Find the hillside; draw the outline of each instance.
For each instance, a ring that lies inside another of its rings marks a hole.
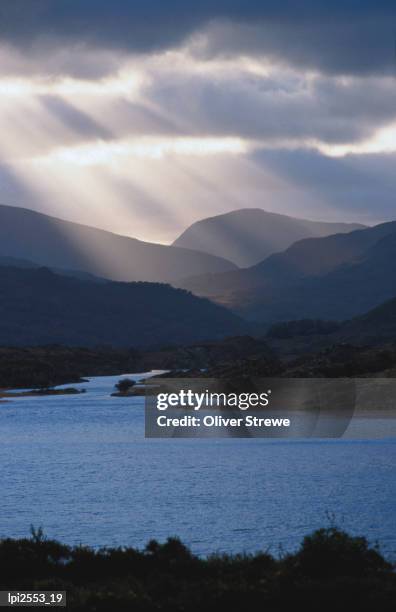
[[[92,282],[58,275],[46,269],[25,269],[9,267],[0,267],[0,345],[11,346],[58,344],[81,346],[105,345],[123,347],[191,343],[208,339],[215,339],[246,332],[249,326],[229,311],[210,302],[166,285],[148,283]]]
[[[396,296],[396,232],[381,240],[362,255],[322,276],[305,278],[294,285],[284,286],[266,295],[257,293],[255,301],[250,302],[246,307],[239,310],[255,319],[270,321],[290,320],[294,318],[316,318],[336,320],[344,320],[361,315],[385,301]]]
[[[0,205],[0,256],[31,261],[42,266],[87,272],[93,275],[121,281],[173,282],[183,277],[208,272],[222,272],[237,268],[234,264],[223,259],[188,249],[143,242],[133,238],[121,236],[105,231],[59,219],[25,209]]]
[[[97,282],[106,282],[106,279],[101,278],[80,270],[72,270],[64,268],[59,268],[51,266],[45,266],[49,269],[57,274],[79,278],[83,280],[91,280]],[[44,266],[28,260],[4,256],[0,256],[0,266],[12,267],[28,269],[38,269]]]
[[[185,230],[174,242],[174,246],[189,248],[205,252],[228,259],[241,267],[247,267],[258,263],[271,254],[285,250],[295,242],[305,238],[327,236],[331,234],[344,233],[365,227],[357,224],[317,222],[269,212],[256,208],[238,210],[198,221]]]
[[[380,342],[392,341],[396,341],[396,299],[392,299],[375,308],[363,315],[345,323],[339,331],[337,335],[348,340],[353,340],[358,339],[362,342],[370,344],[376,344]]]
[[[250,318],[268,322],[306,318],[335,319],[341,320],[361,314],[396,294],[394,267],[395,253],[396,221],[349,233],[300,241],[282,253],[271,256],[259,264],[248,269],[222,274],[215,274],[192,278],[183,282],[182,286],[198,295],[206,296]]]

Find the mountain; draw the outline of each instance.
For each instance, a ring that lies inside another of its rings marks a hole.
[[[137,281],[174,282],[185,276],[200,274],[210,271],[221,272],[237,268],[234,264],[218,257],[188,249],[149,243],[86,226],[62,220],[29,210],[15,207],[0,205],[0,255],[25,260],[30,260],[42,266],[87,272],[96,276],[122,281]]]
[[[191,343],[209,339],[216,339],[249,331],[249,326],[234,314],[204,299],[198,298],[182,290],[172,288],[168,285],[149,283],[94,282],[58,275],[45,268],[36,269],[0,267],[0,345],[7,346],[58,344],[81,346],[107,345],[117,347],[142,346]]]
[[[371,310],[367,313],[363,315],[345,323],[336,335],[341,337],[346,341],[357,341],[369,344],[377,344],[396,340],[396,299],[391,299]]]
[[[249,318],[269,322],[310,318],[333,319],[340,320],[358,315],[396,295],[396,221],[369,228],[322,238],[308,239],[298,242],[282,253],[271,256],[259,264],[250,268],[223,274],[212,274],[185,280],[181,285],[197,294],[207,296]]]
[[[5,256],[0,256],[0,266],[4,266],[22,268],[36,268],[41,266],[31,261],[23,259]]]
[[[359,224],[317,222],[304,219],[295,218],[254,208],[238,210],[198,221],[185,230],[174,242],[173,246],[184,247],[206,252],[232,261],[240,267],[246,267],[254,265],[273,253],[283,251],[294,243],[302,239],[312,237],[322,237],[339,233],[345,233],[365,227]]]
[[[250,316],[263,320],[285,320],[296,318],[296,312],[299,318],[316,318],[342,320],[357,316],[396,296],[396,229],[394,234],[384,237],[358,257],[335,268],[327,274],[305,278],[298,283],[280,287],[267,295],[257,293],[255,302],[247,306]],[[245,312],[243,307],[240,312]]]

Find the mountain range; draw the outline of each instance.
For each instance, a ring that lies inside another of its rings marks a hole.
[[[323,238],[305,239],[294,244],[282,253],[272,255],[256,266],[220,274],[209,274],[184,280],[180,285],[198,295],[205,296],[232,309],[247,318],[268,322],[308,318],[345,319],[361,314],[396,295],[396,222],[390,222],[345,234],[338,234]]]
[[[188,249],[145,242],[132,238],[118,235],[102,230],[66,221],[23,208],[0,205],[0,255],[30,261],[40,265],[55,268],[81,271],[101,277],[122,281],[174,282],[186,276],[201,274],[209,271],[220,272],[236,269],[235,264],[213,255]]]
[[[364,225],[353,223],[334,223],[313,221],[270,212],[256,208],[247,208],[230,212],[201,220],[191,225],[173,242],[173,246],[188,248],[206,252],[232,261],[240,267],[247,267],[258,263],[273,253],[283,251],[299,240],[312,237],[324,237],[332,234],[345,233],[364,228]]]
[[[343,232],[326,236],[305,238],[247,268],[238,268],[234,261],[241,261],[236,255],[246,239],[249,219],[267,219],[266,229],[273,228],[274,239],[271,248],[279,248],[277,228],[312,228],[309,222],[255,210],[230,212],[230,219],[242,219],[234,250],[227,259],[184,247],[153,244],[65,221],[25,209],[0,206],[0,344],[35,344],[52,343],[127,346],[183,344],[247,332],[258,333],[274,323],[306,319],[340,321],[352,319],[350,337],[370,335],[375,326],[365,313],[396,297],[396,221],[348,231],[351,227],[344,224],[319,224],[321,231],[342,227]],[[226,215],[202,221],[200,229],[220,223],[224,229],[230,221]],[[342,339],[348,337],[348,323],[342,323]],[[246,243],[245,258],[253,256]],[[265,234],[262,248],[269,248]],[[153,282],[169,283],[173,286]]]

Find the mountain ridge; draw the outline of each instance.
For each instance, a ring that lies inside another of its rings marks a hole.
[[[192,248],[226,258],[241,267],[248,267],[258,263],[273,253],[282,251],[301,239],[312,237],[322,237],[332,234],[348,232],[365,228],[363,224],[314,221],[306,219],[270,212],[260,208],[243,208],[199,220],[186,229],[172,244],[179,247]]]
[[[235,264],[208,254],[188,249],[144,242],[137,239],[112,233],[107,231],[61,219],[23,208],[0,205],[0,256],[5,256],[32,261],[43,266],[87,272],[96,276],[123,281],[175,282],[190,272],[199,274],[211,270],[219,272],[236,269]]]

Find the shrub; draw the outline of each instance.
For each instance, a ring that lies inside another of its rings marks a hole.
[[[121,393],[126,393],[136,384],[135,381],[131,380],[132,379],[124,378],[126,379],[121,379],[115,386],[117,390]]]

